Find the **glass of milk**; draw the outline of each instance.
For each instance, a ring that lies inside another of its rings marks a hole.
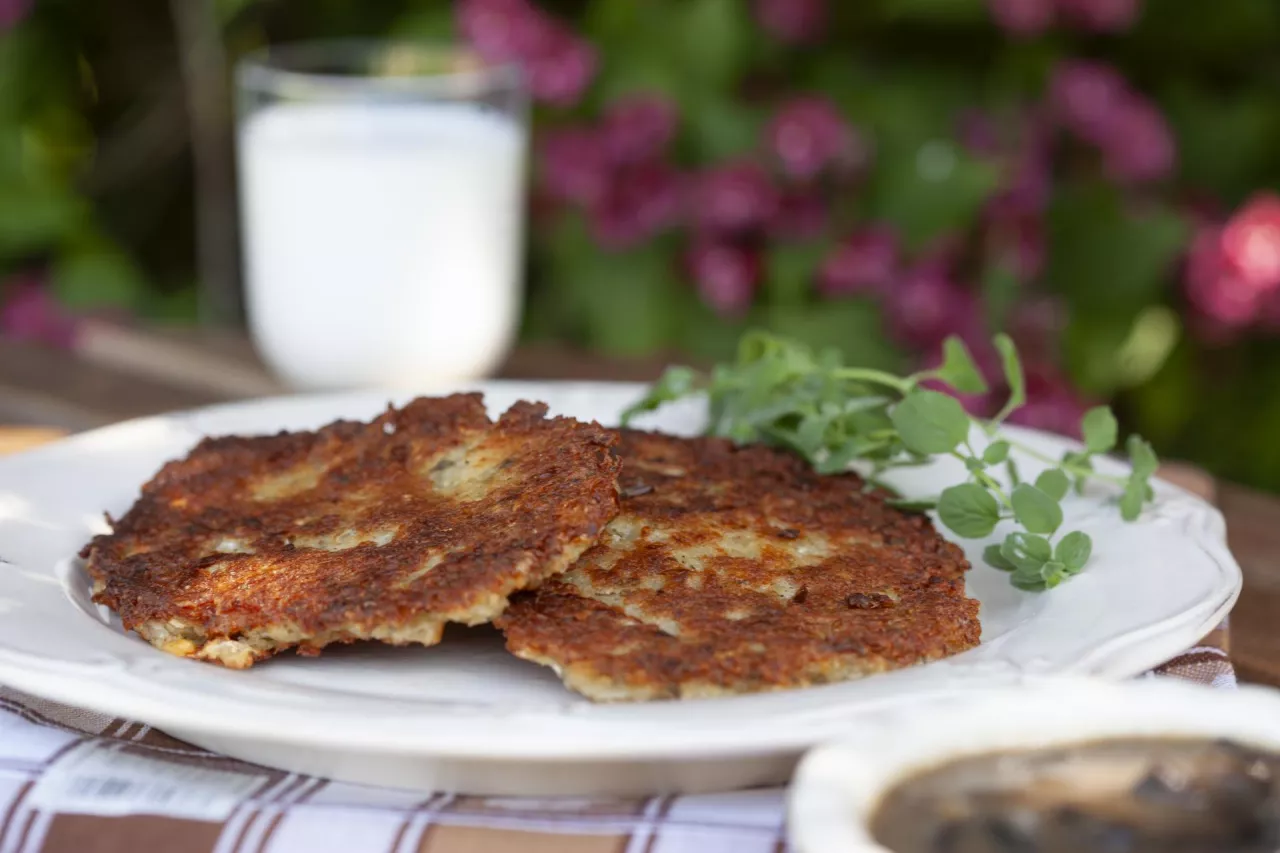
[[[285,382],[298,389],[366,387],[416,388],[483,377],[498,368],[516,335],[522,303],[521,279],[528,103],[517,68],[488,66],[467,50],[381,42],[317,42],[276,47],[242,61],[238,69],[238,149],[248,317],[252,336],[265,361]]]

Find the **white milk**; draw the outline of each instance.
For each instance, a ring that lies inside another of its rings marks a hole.
[[[249,320],[258,347],[271,367],[293,387],[410,386],[483,376],[497,367],[513,340],[522,301],[518,277],[522,250],[525,131],[515,120],[461,104],[327,104],[273,104],[247,118],[240,129],[239,150]]]

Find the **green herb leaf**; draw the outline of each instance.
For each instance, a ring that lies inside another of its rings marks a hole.
[[[698,374],[689,367],[674,366],[667,369],[657,383],[653,385],[645,396],[623,412],[621,418],[621,424],[626,427],[636,415],[655,410],[664,404],[683,398],[693,392],[697,386]]]
[[[969,394],[979,394],[987,391],[988,387],[964,343],[958,337],[952,336],[944,340],[943,348],[944,362],[934,373],[937,378],[959,392]]]
[[[1137,435],[1133,435],[1128,438],[1127,447],[1130,463],[1135,474],[1144,480],[1155,474],[1159,466],[1159,462],[1154,450],[1150,444]]]
[[[1010,482],[1014,486],[1021,484],[1021,479],[1018,467],[1014,459],[1011,456],[1006,462],[1006,469]]]
[[[1020,359],[1013,341],[1007,334],[1001,333],[994,337],[993,342],[1001,357],[1004,374],[1010,391],[1010,397],[995,420],[998,423],[1002,421],[1011,413],[1023,405],[1026,400],[1025,380]]]
[[[1070,573],[1075,573],[1081,570],[1090,558],[1092,550],[1092,541],[1088,535],[1080,531],[1074,531],[1065,535],[1058,543],[1054,552],[1054,559],[1066,566]]]
[[[1052,547],[1045,537],[1028,533],[1016,532],[1009,534],[1001,545],[1000,550],[1001,555],[1018,570],[1037,571],[1052,558]]]
[[[1000,515],[999,503],[984,487],[974,483],[966,483],[945,489],[939,497],[938,511],[941,522],[958,535],[967,538],[980,538],[990,534],[998,523]]]
[[[952,397],[942,393],[925,389],[914,389],[890,413],[891,420],[898,431],[903,444],[913,452],[926,455],[946,453],[953,450],[968,437],[971,421],[959,402]]]
[[[987,466],[982,458],[970,456],[965,456],[964,461],[966,469],[971,473],[978,473],[985,470]]]
[[[1047,494],[1056,501],[1061,501],[1069,489],[1070,484],[1067,475],[1060,469],[1054,468],[1042,472],[1035,481],[1035,487]]]
[[[1136,471],[1126,483],[1124,491],[1119,502],[1121,513],[1125,521],[1134,521],[1139,517],[1146,499],[1146,491],[1147,485],[1145,481],[1137,476]]]
[[[983,556],[984,561],[990,566],[997,569],[1008,572],[1013,572],[1017,567],[1003,556],[1000,544],[991,544],[984,549]]]
[[[1045,588],[1051,589],[1057,586],[1070,575],[1067,568],[1061,561],[1053,560],[1044,564],[1040,570],[1040,576]]]
[[[1099,406],[1089,410],[1082,419],[1082,431],[1086,446],[1091,453],[1106,453],[1115,447],[1117,441],[1118,427],[1117,422],[1110,408],[1106,406]]]
[[[1063,518],[1061,507],[1056,499],[1035,486],[1022,483],[1012,493],[1011,498],[1016,520],[1032,533],[1043,534],[1051,534],[1061,525]]]
[[[1004,462],[1008,457],[1010,449],[1009,442],[1002,440],[991,442],[984,450],[982,459],[989,464],[994,465]]]

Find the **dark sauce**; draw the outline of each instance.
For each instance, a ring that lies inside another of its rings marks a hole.
[[[873,817],[872,830],[877,842],[897,853],[1275,853],[1280,850],[1280,754],[1263,752],[1229,741],[1132,738],[1095,742],[1057,749],[994,753],[957,760],[907,779],[886,795]]]

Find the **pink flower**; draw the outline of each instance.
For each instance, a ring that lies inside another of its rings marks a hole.
[[[648,163],[626,168],[617,174],[602,199],[591,211],[595,237],[605,246],[611,248],[623,248],[641,243],[678,222],[683,209],[683,181],[674,168],[661,163]]]
[[[799,190],[782,193],[777,207],[768,225],[768,229],[771,234],[787,240],[803,240],[812,239],[822,235],[828,224],[829,212],[827,203],[820,194]]]
[[[610,169],[606,148],[600,134],[590,129],[581,127],[552,131],[541,142],[541,162],[543,183],[553,198],[583,205],[592,205],[602,198],[607,187]]]
[[[740,232],[764,226],[772,219],[779,205],[779,195],[768,174],[757,164],[744,160],[715,168],[698,178],[692,190],[691,209],[695,220],[702,229],[718,232]]]
[[[977,314],[976,305],[971,295],[961,289],[938,264],[918,264],[899,277],[888,291],[886,301],[890,324],[896,337],[905,343],[926,348],[938,345],[949,334],[960,334],[972,328]]]
[[[10,29],[18,24],[28,13],[32,5],[33,0],[0,0],[0,32]]]
[[[1013,271],[1019,280],[1024,282],[1033,281],[1039,277],[1043,271],[1046,253],[1044,226],[1036,216],[1009,216],[991,217],[987,232],[987,252],[997,261]]]
[[[1123,101],[1120,111],[1113,117],[1101,145],[1105,170],[1112,179],[1123,182],[1145,182],[1169,177],[1175,167],[1176,150],[1172,132],[1163,116],[1154,104],[1134,94]]]
[[[1070,23],[1080,28],[1096,32],[1112,33],[1128,30],[1136,23],[1140,10],[1140,0],[1057,0],[1061,16]]]
[[[1048,30],[1054,22],[1054,7],[1053,0],[988,0],[988,7],[993,20],[1004,30],[1015,37],[1029,37],[1038,35]]]
[[[8,280],[3,288],[3,300],[0,304],[0,334],[13,339],[37,342],[65,348],[73,346],[78,331],[76,319],[64,310],[41,283],[32,277],[16,276]]]
[[[778,111],[767,128],[768,144],[787,174],[800,180],[813,179],[828,165],[857,146],[855,134],[832,103],[823,98],[803,97],[792,101]]]
[[[1222,231],[1215,227],[1203,227],[1194,236],[1188,253],[1185,270],[1185,293],[1192,307],[1214,324],[1225,329],[1242,328],[1250,324],[1256,318],[1265,289],[1257,286],[1241,275],[1224,252]]]
[[[570,106],[577,102],[593,78],[597,64],[596,52],[589,44],[574,35],[567,27],[526,0],[462,0],[458,6],[458,25],[463,35],[482,57],[491,62],[517,62],[523,66],[530,92],[536,99],[560,106]]]
[[[590,44],[566,32],[557,35],[545,53],[529,58],[524,62],[530,92],[536,99],[558,106],[568,107],[576,104],[594,77],[598,62],[595,50]]]
[[[827,17],[826,0],[756,0],[754,5],[756,17],[761,26],[782,42],[794,44],[812,42],[820,36]]]
[[[976,109],[970,109],[962,113],[956,123],[956,134],[959,142],[970,153],[983,158],[994,159],[1000,157],[1005,151],[1005,143],[996,120],[987,112]]]
[[[689,256],[689,265],[699,293],[705,303],[722,316],[737,317],[746,313],[752,302],[759,275],[759,262],[757,257],[746,248],[731,243],[703,239],[694,244]]]
[[[847,237],[824,262],[819,274],[819,289],[823,294],[834,297],[868,292],[883,293],[888,291],[899,269],[899,242],[895,231],[888,225],[874,225]]]
[[[554,41],[558,28],[555,21],[525,0],[461,0],[457,6],[458,26],[463,35],[482,57],[491,62],[518,62],[546,53]]]
[[[1255,196],[1228,221],[1221,238],[1221,246],[1225,259],[1244,282],[1257,289],[1273,289],[1280,285],[1280,196],[1270,193],[1262,193]]]
[[[1053,73],[1049,86],[1049,105],[1054,117],[1064,127],[1080,138],[1095,145],[1102,145],[1115,138],[1114,128],[1117,120],[1131,102],[1132,94],[1126,81],[1114,68],[1103,63],[1086,60],[1067,60],[1058,64]]]
[[[618,100],[609,107],[604,116],[603,123],[604,142],[610,158],[616,163],[634,163],[654,158],[664,153],[675,134],[678,115],[675,105],[661,96],[635,95]]]

